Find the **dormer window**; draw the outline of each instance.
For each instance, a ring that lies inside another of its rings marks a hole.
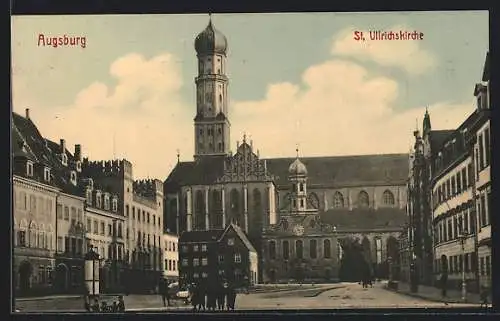
[[[117,208],[118,202],[116,198],[113,198],[112,203],[112,210],[113,212],[117,212]]]
[[[87,189],[86,194],[86,200],[89,205],[93,204],[92,203],[92,191],[91,189]]]
[[[67,166],[68,159],[66,154],[64,153],[65,154],[61,154],[61,161],[62,165]]]
[[[80,161],[76,161],[75,167],[77,172],[81,172],[82,168],[81,166],[81,162]]]
[[[104,197],[104,208],[105,210],[109,210],[110,209],[110,205],[109,201],[110,201],[109,199],[109,195],[105,194]]]
[[[70,180],[72,184],[76,186],[77,182],[77,175],[75,171],[71,171],[70,174]]]
[[[51,178],[50,172],[51,174],[50,168],[46,167],[44,169],[44,178],[45,182],[50,182]]]
[[[94,185],[93,184],[93,180],[92,178],[88,178],[88,187],[89,189],[93,189]]]
[[[101,208],[101,193],[96,193],[96,206],[97,208]]]
[[[26,174],[28,177],[32,177],[34,172],[34,166],[32,162],[30,161],[28,161],[26,165]]]

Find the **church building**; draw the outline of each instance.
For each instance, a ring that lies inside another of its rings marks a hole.
[[[338,239],[357,238],[366,248],[366,255],[374,264],[386,262],[389,256],[396,258],[397,239],[406,219],[406,183],[408,176],[408,154],[312,157],[296,158],[261,158],[259,152],[245,136],[237,145],[236,153],[230,153],[230,128],[228,98],[227,56],[228,44],[226,37],[214,27],[211,19],[209,25],[195,38],[195,47],[198,59],[198,75],[195,79],[197,91],[197,106],[194,120],[195,138],[195,153],[193,161],[179,161],[164,182],[165,226],[181,235],[185,231],[221,229],[232,223],[240,227],[247,235],[259,254],[259,274],[261,281],[293,278],[291,274],[286,273],[282,264],[288,256],[294,258],[305,250],[309,254],[304,262],[312,272],[304,277],[329,279],[338,277],[342,243]]]

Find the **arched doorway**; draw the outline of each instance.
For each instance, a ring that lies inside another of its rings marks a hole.
[[[31,281],[31,276],[33,268],[32,267],[31,263],[28,261],[24,261],[20,264],[19,269],[19,287],[21,291],[21,292],[25,292],[29,290],[30,289]]]
[[[360,243],[358,239],[351,237],[347,237],[340,240],[339,241],[343,254],[340,261],[339,280],[347,282],[357,282],[361,280],[368,267],[368,264],[364,256],[362,244]]]
[[[387,240],[387,277],[391,276],[394,279],[399,279],[399,256],[400,258],[399,249],[399,243],[394,236],[390,236]],[[390,258],[390,263],[389,261]]]
[[[368,265],[368,270],[372,278],[374,275],[375,268],[373,263],[372,254],[371,243],[368,237],[364,236],[362,242],[362,249],[364,258]]]
[[[62,292],[63,291],[67,291],[69,287],[69,270],[65,263],[61,263],[56,266],[56,270],[55,285],[57,290]]]

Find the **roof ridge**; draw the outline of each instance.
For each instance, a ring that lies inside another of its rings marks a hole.
[[[369,154],[364,154],[342,155],[334,155],[312,156],[308,156],[310,157],[305,156],[299,157],[302,159],[310,159],[331,158],[344,158],[365,157],[370,157],[379,156],[383,157],[398,156],[405,156],[409,155],[409,153],[405,153],[401,152],[403,153],[391,153]],[[262,158],[262,160],[279,160],[292,159],[296,159],[296,157],[294,156],[287,157],[289,156],[285,157],[274,157]]]

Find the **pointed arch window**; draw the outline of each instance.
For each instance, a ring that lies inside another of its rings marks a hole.
[[[344,206],[344,200],[343,195],[339,192],[335,192],[333,201],[334,208],[343,208]]]
[[[388,190],[385,190],[383,194],[383,203],[386,205],[394,205],[395,201],[394,196],[392,192]]]
[[[358,206],[364,208],[369,207],[369,197],[367,192],[365,191],[361,191],[358,196]]]
[[[232,219],[236,221],[236,223],[240,224],[239,220],[240,212],[240,192],[235,188],[231,190],[230,195],[230,212],[232,216]]]
[[[201,190],[197,190],[195,194],[195,225],[198,229],[202,229],[204,226],[204,200],[203,193]]]

